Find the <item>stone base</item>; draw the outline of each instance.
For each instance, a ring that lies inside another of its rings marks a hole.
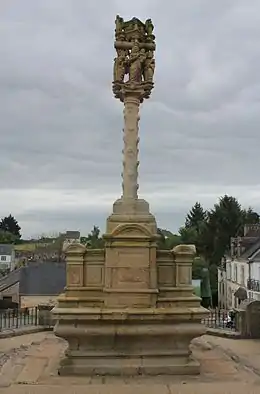
[[[113,212],[107,219],[107,233],[111,233],[119,225],[127,223],[136,223],[145,225],[149,230],[153,234],[157,234],[157,226],[155,218],[150,212],[149,207],[149,203],[143,199],[119,199],[114,202],[113,207]]]
[[[104,376],[127,376],[146,375],[150,376],[165,375],[196,375],[200,374],[200,366],[199,362],[191,358],[186,358],[182,360],[178,357],[160,358],[143,358],[139,357],[133,358],[124,358],[120,357],[116,358],[101,357],[89,358],[85,358],[84,356],[76,358],[67,358],[62,360],[58,373],[62,376],[91,376],[95,375]]]
[[[59,316],[59,320],[55,327],[55,334],[67,341],[69,345],[65,356],[60,365],[59,374],[64,375],[155,375],[161,374],[168,375],[192,375],[200,373],[199,363],[193,360],[190,349],[190,343],[194,338],[205,334],[205,328],[200,322],[205,313],[204,308],[189,308],[185,310],[181,308],[161,309],[156,308],[124,310],[113,310],[93,308],[76,310],[59,308],[54,308],[54,314]]]

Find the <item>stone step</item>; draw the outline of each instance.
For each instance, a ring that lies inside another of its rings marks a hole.
[[[23,358],[14,358],[12,357],[5,362],[1,369],[0,376],[0,388],[3,387],[7,387],[13,383],[13,382],[22,370],[25,364],[25,359]]]
[[[28,359],[24,367],[16,379],[15,382],[19,384],[32,384],[36,383],[42,374],[48,362],[47,358],[40,357],[38,358],[34,357]]]

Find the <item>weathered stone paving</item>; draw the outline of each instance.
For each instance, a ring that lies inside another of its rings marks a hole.
[[[206,336],[194,341],[193,348],[194,355],[201,360],[201,375],[197,377],[172,377],[166,376],[125,378],[99,377],[87,377],[83,378],[69,377],[58,377],[57,370],[59,360],[67,345],[51,333],[45,332],[0,340],[0,393],[7,394],[33,393],[38,394],[53,393],[57,394],[78,393],[98,394],[119,393],[124,394],[133,393],[137,394],[146,393],[174,394],[179,393],[201,394],[206,393],[217,394],[222,393],[260,393],[260,341],[244,341],[211,337]]]

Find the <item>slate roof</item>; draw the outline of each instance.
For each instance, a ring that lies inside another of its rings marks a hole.
[[[22,267],[17,270],[13,271],[7,276],[0,279],[0,292],[11,286],[19,281],[19,289],[20,295],[56,295],[60,294],[63,290],[66,284],[66,262],[61,262],[57,263],[49,261],[29,264],[28,266]]]
[[[12,253],[14,249],[14,246],[11,244],[0,244],[0,255],[5,255],[10,256]]]
[[[64,239],[79,239],[80,237],[80,231],[69,231],[71,230],[67,231],[66,233],[61,233],[60,236]]]
[[[260,250],[260,236],[259,238],[255,238],[255,242],[249,247],[244,251],[240,257],[242,259],[247,259],[251,257],[259,248]]]

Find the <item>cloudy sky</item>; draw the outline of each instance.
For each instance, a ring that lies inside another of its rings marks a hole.
[[[157,43],[155,86],[151,99],[145,102],[141,109],[140,134],[140,196],[148,200],[160,226],[176,231],[182,223],[187,210],[199,199],[206,207],[212,206],[220,195],[227,193],[235,196],[246,206],[251,205],[260,212],[260,180],[257,175],[260,167],[260,0],[210,0],[130,0],[0,0],[0,132],[1,136],[0,175],[0,217],[12,213],[20,223],[25,237],[58,231],[79,229],[85,235],[95,223],[104,229],[106,216],[111,212],[112,202],[121,195],[122,104],[113,98],[111,87],[114,52],[113,44],[115,15],[119,14],[127,20],[137,15],[140,19],[153,18]]]

